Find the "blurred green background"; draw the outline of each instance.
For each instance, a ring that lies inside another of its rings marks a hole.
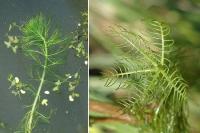
[[[182,74],[190,86],[188,91],[189,93],[189,110],[190,112],[189,117],[190,129],[191,133],[200,133],[200,0],[128,0],[91,0],[90,3],[90,76],[90,133],[123,133],[127,132],[136,133],[138,132],[137,125],[137,121],[135,121],[134,116],[130,116],[127,114],[123,114],[120,112],[120,108],[116,101],[119,98],[123,97],[123,90],[115,90],[115,88],[107,88],[103,86],[105,82],[102,78],[102,71],[113,66],[115,59],[115,54],[120,54],[120,50],[116,46],[114,39],[110,30],[110,26],[116,25],[124,25],[132,29],[138,26],[142,21],[151,20],[153,19],[167,23],[171,28],[171,33],[172,37],[175,41],[175,45],[177,49],[176,53],[176,57]]]

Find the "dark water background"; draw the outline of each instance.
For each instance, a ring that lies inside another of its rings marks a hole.
[[[8,89],[9,84],[7,80],[8,74],[13,73],[21,78],[19,79],[28,80],[27,72],[28,68],[29,61],[21,54],[13,54],[10,49],[7,49],[3,42],[6,38],[5,35],[8,30],[9,24],[13,22],[17,22],[18,24],[22,24],[26,22],[32,16],[42,13],[46,16],[51,17],[54,24],[59,26],[63,33],[68,33],[75,30],[81,16],[80,12],[86,10],[87,10],[87,0],[0,0],[0,122],[4,122],[6,124],[6,128],[0,128],[0,133],[13,133],[14,129],[16,129],[24,115],[25,111],[24,106],[29,99],[25,98],[20,99],[11,94],[11,93]],[[88,119],[87,114],[88,110],[87,106],[88,96],[87,86],[88,82],[87,71],[87,66],[84,65],[84,59],[79,59],[75,56],[73,51],[69,50],[66,58],[67,62],[65,66],[61,71],[65,72],[72,73],[76,72],[81,66],[81,83],[77,89],[81,97],[74,102],[69,102],[66,94],[52,94],[48,97],[49,99],[49,108],[56,109],[56,113],[53,114],[51,118],[50,124],[45,124],[40,122],[37,127],[38,127],[35,133],[86,133],[88,129],[87,128]],[[67,110],[68,114],[65,113]]]

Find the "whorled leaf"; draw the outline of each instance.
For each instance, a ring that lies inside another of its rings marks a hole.
[[[188,133],[187,110],[187,90],[188,86],[182,77],[177,67],[175,62],[171,59],[171,52],[174,48],[173,45],[174,41],[169,36],[170,32],[170,28],[166,24],[156,21],[152,21],[143,33],[134,33],[120,26],[120,27],[113,28],[113,32],[119,37],[121,42],[125,42],[121,46],[126,49],[124,58],[120,58],[116,67],[106,71],[104,75],[107,80],[105,84],[108,87],[118,83],[120,88],[126,88],[130,89],[132,97],[127,98],[120,103],[124,106],[124,110],[128,112],[137,116],[143,123],[149,127],[147,132],[160,133]]]

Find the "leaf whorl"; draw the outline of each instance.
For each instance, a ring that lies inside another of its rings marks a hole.
[[[56,65],[61,63],[62,61],[58,58],[55,57],[63,52],[64,52],[67,47],[67,45],[65,46],[59,45],[62,44],[64,41],[64,39],[62,39],[60,34],[57,29],[53,30],[49,27],[51,27],[51,23],[50,20],[46,19],[41,13],[40,15],[38,15],[29,20],[25,25],[23,25],[21,29],[23,36],[21,40],[21,47],[25,55],[29,56],[38,64],[42,66],[44,57],[47,57],[48,63],[48,67]]]

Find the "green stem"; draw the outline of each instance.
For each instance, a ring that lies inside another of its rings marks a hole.
[[[161,39],[162,50],[161,53],[162,51],[161,56],[161,65],[164,65],[164,58],[165,48],[164,37],[163,26],[162,28],[161,23],[160,25]]]
[[[27,125],[28,129],[26,132],[27,133],[32,133],[33,125],[34,114],[37,106],[37,104],[39,100],[40,95],[45,79],[47,64],[47,59],[48,55],[47,44],[44,38],[43,39],[45,47],[45,52],[44,50],[45,54],[45,60],[43,68],[42,77],[41,77],[39,86],[37,91],[36,96],[33,103],[30,114]]]
[[[129,75],[138,73],[142,73],[155,72],[157,70],[153,69],[147,69],[143,70],[139,70],[128,72],[116,74],[116,76],[118,76]]]

